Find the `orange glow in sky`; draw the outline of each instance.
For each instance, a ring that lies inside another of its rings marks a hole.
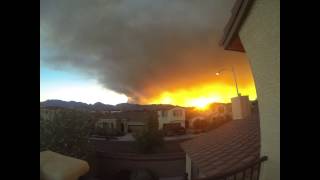
[[[168,91],[161,93],[158,97],[152,98],[149,102],[149,104],[170,104],[182,106],[187,107],[196,107],[201,110],[205,110],[209,104],[216,102],[227,103],[231,102],[231,98],[236,96],[236,90],[234,86],[227,85],[221,84],[205,84],[205,85],[193,87],[189,89],[180,89],[173,91],[168,92]],[[250,100],[255,100],[257,96],[256,91],[254,86],[250,86],[243,88],[239,88],[241,95],[248,95]]]

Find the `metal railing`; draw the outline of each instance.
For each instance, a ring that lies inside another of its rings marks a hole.
[[[268,157],[267,156],[263,156],[258,160],[253,163],[249,164],[246,166],[224,173],[219,174],[209,177],[193,179],[194,180],[259,180],[261,168],[262,163],[268,159]]]

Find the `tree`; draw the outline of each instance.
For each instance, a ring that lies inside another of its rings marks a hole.
[[[153,153],[157,147],[162,147],[164,144],[164,138],[162,131],[159,131],[157,127],[158,127],[157,122],[155,119],[156,117],[157,116],[153,115],[148,119],[147,126],[140,134],[136,134],[135,137],[135,144],[140,152],[143,153]]]
[[[130,180],[157,180],[159,179],[155,173],[148,169],[137,169],[133,171],[130,175]]]
[[[47,150],[51,150],[59,153],[77,158],[84,159],[89,155],[92,150],[88,141],[89,135],[94,126],[94,122],[90,113],[82,111],[76,110],[67,109],[63,109],[58,111],[52,110],[55,115],[50,119],[40,116],[40,151]]]
[[[163,133],[158,130],[145,130],[141,133],[136,135],[135,138],[135,143],[138,149],[141,153],[153,153],[157,147],[162,147],[164,144]]]

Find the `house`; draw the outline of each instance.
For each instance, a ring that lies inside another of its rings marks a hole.
[[[154,128],[158,128],[158,124],[156,116],[156,112],[152,111],[142,110],[133,110],[129,111],[124,111],[118,114],[119,117],[127,119],[128,132],[131,133],[139,133],[144,130],[150,127],[151,125],[156,127]]]
[[[196,116],[194,117],[190,119],[189,118],[188,124],[189,122],[189,128],[192,128],[190,129],[194,128],[194,122],[198,121],[198,120],[202,121],[207,120],[207,117],[203,116]]]
[[[131,133],[139,133],[143,131],[146,127],[146,123],[145,122],[137,121],[129,121],[128,124],[128,132]]]
[[[189,180],[200,178],[211,177],[244,167],[258,160],[260,156],[260,135],[258,114],[255,117],[250,119],[234,120],[230,121],[218,128],[201,135],[189,141],[184,142],[180,145],[186,153],[186,171]],[[254,176],[257,176],[257,171],[254,171]]]
[[[191,128],[191,130],[194,126],[194,122],[198,121],[196,120],[204,121],[208,121],[208,123],[210,123],[216,118],[226,118],[227,116],[231,117],[232,115],[232,110],[231,105],[229,102],[228,104],[222,103],[213,103],[215,104],[211,104],[209,110],[205,112],[201,112],[201,114],[196,114],[198,115],[189,118],[188,120],[189,128]]]
[[[164,109],[158,111],[158,119],[159,127],[158,125],[159,130],[161,130],[167,127],[178,126],[176,127],[181,127],[185,128],[185,123],[186,119],[185,114],[185,108],[175,107],[174,108]]]
[[[219,117],[232,116],[232,110],[230,102],[229,104],[219,103],[214,103],[213,105],[212,103],[210,110],[211,108],[210,116],[209,114],[210,118],[210,119]]]
[[[105,115],[105,118],[101,119],[98,124],[101,123],[103,124],[110,129],[110,128],[118,132],[125,133],[139,133],[145,129],[150,125],[152,125],[156,127],[154,128],[158,128],[158,124],[156,114],[157,113],[153,111],[137,110],[133,110],[131,111],[121,111],[115,112]]]
[[[95,124],[95,128],[98,129],[102,130],[107,133],[114,134],[127,133],[128,131],[128,124],[126,119],[110,118],[108,119],[99,119]]]

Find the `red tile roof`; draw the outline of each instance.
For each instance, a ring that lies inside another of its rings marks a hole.
[[[254,161],[259,159],[260,153],[260,132],[259,121],[258,117],[253,116],[251,119],[233,120],[225,124],[218,128],[208,132],[189,141],[182,143],[181,146],[191,159],[194,164],[199,168],[201,172],[207,176],[212,176],[221,173],[227,172],[246,165]]]

